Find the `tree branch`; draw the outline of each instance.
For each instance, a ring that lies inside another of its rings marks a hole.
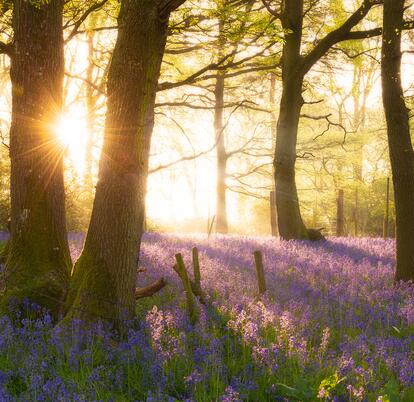
[[[177,82],[169,82],[159,83],[157,91],[161,91],[178,87],[184,85],[192,84],[203,74],[208,71],[218,69],[218,67],[235,54],[235,50],[224,57],[216,63],[212,63],[204,67],[181,81]]]
[[[306,74],[318,60],[319,60],[330,50],[332,46],[342,41],[351,39],[359,39],[358,34],[354,32],[351,34],[351,29],[360,23],[374,6],[377,5],[382,4],[382,0],[364,0],[361,6],[338,28],[330,32],[315,46],[311,52],[304,56],[301,65],[301,71],[302,75]],[[375,35],[371,31],[359,31],[363,38],[370,37],[369,34]],[[351,36],[356,36],[355,38]]]
[[[182,5],[186,0],[165,0],[160,3],[159,8],[159,12],[160,16],[164,18],[168,17],[171,12],[172,12]]]
[[[72,24],[73,28],[71,32],[65,40],[65,43],[67,43],[72,39],[78,34],[78,30],[82,24],[88,17],[89,15],[95,11],[99,10],[108,0],[103,0],[90,6],[78,20]]]
[[[280,13],[275,10],[271,8],[269,2],[266,0],[262,0],[262,2],[265,7],[270,14],[271,14],[275,17],[279,19],[280,19]]]
[[[165,287],[167,283],[164,278],[162,278],[157,281],[145,287],[141,288],[137,288],[135,292],[135,299],[139,299],[153,296],[155,294]]]

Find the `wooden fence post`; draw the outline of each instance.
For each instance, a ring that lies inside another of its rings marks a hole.
[[[194,247],[192,250],[192,258],[193,266],[194,278],[195,284],[199,287],[201,287],[201,277],[199,259],[199,255],[197,247]]]
[[[336,232],[336,237],[340,237],[344,236],[344,190],[340,189],[338,193],[337,204],[337,213]]]
[[[173,268],[179,276],[183,284],[186,296],[188,311],[191,323],[194,324],[197,322],[198,316],[196,307],[193,296],[193,293],[190,280],[181,254],[176,254],[175,259],[176,257],[176,263]]]
[[[201,287],[201,275],[199,259],[199,253],[197,247],[192,248],[193,273],[194,271],[194,281],[190,280],[191,288],[194,295],[199,299],[200,303],[204,305],[207,304],[207,296]]]
[[[258,284],[259,292],[260,295],[266,292],[266,284],[264,272],[263,262],[262,253],[259,251],[255,251],[254,254],[255,264],[256,268],[257,280]]]
[[[276,202],[276,195],[275,191],[271,191],[270,194],[270,210],[271,228],[271,232],[272,236],[277,237],[278,235],[277,213]]]
[[[390,193],[390,179],[388,176],[387,180],[386,197],[385,215],[384,220],[383,233],[383,237],[386,238],[389,236],[389,213]]]
[[[355,237],[357,237],[359,233],[359,199],[358,188],[356,188],[355,191],[355,199],[354,218],[354,233]]]

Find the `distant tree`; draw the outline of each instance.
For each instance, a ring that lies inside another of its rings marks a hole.
[[[6,263],[6,291],[1,303],[5,306],[13,298],[21,299],[26,298],[50,309],[55,316],[60,312],[68,289],[71,265],[66,232],[63,171],[63,149],[57,140],[54,125],[61,111],[64,67],[62,17],[64,0],[51,0],[47,2],[36,1],[14,0],[13,5],[13,41],[9,44],[1,44],[0,48],[11,57],[12,105],[12,118],[10,134],[11,180],[11,236]]]
[[[211,43],[205,42],[201,52],[200,47],[190,43],[180,49],[181,53],[187,50],[188,55],[202,60],[207,53],[215,60],[194,74],[179,81],[183,85],[192,85],[204,90],[197,95],[189,96],[186,91],[184,101],[158,103],[163,107],[183,107],[213,111],[216,163],[216,209],[215,226],[218,233],[228,233],[229,228],[227,212],[227,193],[234,190],[229,183],[229,163],[232,157],[243,151],[247,151],[247,146],[253,144],[253,138],[249,139],[245,145],[233,150],[228,149],[237,144],[237,139],[232,137],[228,131],[230,120],[239,109],[242,113],[248,110],[259,110],[258,105],[251,101],[249,86],[254,88],[253,80],[261,77],[258,73],[274,69],[279,62],[279,58],[274,48],[280,41],[280,36],[271,23],[271,19],[261,3],[250,0],[245,1],[231,0],[215,0],[211,2],[211,7],[203,20],[205,24],[195,31],[195,37],[203,39],[212,37]],[[175,59],[175,66],[180,63]],[[167,83],[167,89],[172,86]],[[165,85],[160,84],[161,90]],[[255,82],[257,88],[260,84]]]
[[[226,127],[224,119],[226,82],[226,70],[222,69],[217,71],[214,87],[214,96],[215,100],[214,109],[214,126],[216,146],[217,165],[216,200],[216,229],[218,233],[228,234],[227,204],[226,199],[227,186],[226,184],[227,168],[227,164],[229,155],[226,150],[225,131]],[[253,4],[251,0],[245,2],[244,16],[240,11],[235,9],[238,2],[230,0],[220,0],[215,2],[218,21],[217,51],[219,60],[224,57],[226,50],[230,47],[234,47],[234,56],[230,57],[230,61],[234,61],[238,48],[246,33],[245,31],[248,15],[251,11]],[[236,34],[237,38],[232,40],[228,37],[235,36]],[[231,28],[237,32],[232,32]]]
[[[307,239],[309,235],[301,216],[295,176],[295,168],[297,148],[298,128],[304,101],[302,94],[305,77],[315,64],[329,52],[332,47],[340,42],[353,39],[361,39],[381,34],[379,29],[364,31],[352,31],[367,15],[373,6],[381,4],[382,0],[364,0],[358,9],[347,18],[336,28],[316,40],[308,41],[309,33],[303,34],[305,17],[312,15],[314,25],[318,18],[317,2],[300,0],[285,0],[280,10],[271,9],[271,2],[263,0],[263,2],[271,13],[280,20],[285,33],[282,61],[282,75],[283,87],[280,105],[274,161],[277,213],[280,236],[285,239]],[[324,30],[324,22],[316,23],[318,33]]]
[[[397,246],[397,259],[396,280],[414,280],[414,238],[413,234],[414,222],[414,152],[410,134],[409,115],[404,96],[401,79],[401,40],[404,23],[404,12],[405,0],[384,0],[383,31],[382,60],[382,75],[383,101],[386,119],[390,158],[393,178],[396,214]]]
[[[136,271],[143,225],[150,144],[154,121],[154,109],[160,69],[166,43],[170,13],[180,6],[185,0],[122,0],[118,21],[119,31],[109,70],[107,85],[107,109],[103,148],[100,163],[98,180],[91,220],[83,252],[75,266],[68,299],[68,318],[80,318],[88,320],[106,319],[121,327],[123,320],[133,317],[135,309],[135,297]]]

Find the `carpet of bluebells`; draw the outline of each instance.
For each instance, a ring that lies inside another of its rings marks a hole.
[[[324,243],[284,242],[269,238],[185,236],[146,234],[141,249],[140,267],[146,270],[138,274],[137,285],[144,286],[163,276],[169,285],[151,298],[141,299],[137,305],[137,320],[130,323],[126,336],[118,337],[101,323],[88,328],[78,322],[54,327],[48,314],[27,303],[27,314],[16,323],[7,317],[0,318],[0,401],[281,401],[414,401],[414,287],[406,285],[395,286],[393,282],[394,260],[394,241],[378,239],[331,239]],[[208,304],[198,305],[199,319],[195,326],[189,323],[182,283],[172,268],[175,254],[181,252],[191,272],[191,248],[199,247],[203,289],[208,295]],[[259,298],[252,254],[254,250],[262,250],[268,290]],[[80,254],[82,236],[72,236],[71,245],[74,259]]]

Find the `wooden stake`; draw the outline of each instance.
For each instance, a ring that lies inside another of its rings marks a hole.
[[[262,253],[259,251],[255,251],[254,254],[255,263],[256,269],[258,286],[260,295],[266,292],[266,284],[264,272],[263,262]]]
[[[359,225],[358,218],[359,220],[359,201],[358,192],[358,188],[356,188],[355,191],[355,206],[354,215],[355,237],[359,236],[358,235]]]
[[[201,304],[205,305],[207,302],[207,297],[204,291],[202,290],[201,285],[201,276],[199,260],[199,255],[198,250],[195,246],[192,251],[193,264],[194,280],[193,282],[190,278],[190,280],[191,288],[194,295],[194,296],[198,297],[199,300]]]
[[[216,217],[216,215],[214,215],[211,222],[210,226],[208,230],[208,238],[210,238],[214,225]]]
[[[185,266],[183,258],[181,254],[176,254],[175,259],[176,257],[176,263],[173,268],[179,276],[183,284],[184,289],[186,296],[187,305],[190,321],[193,324],[197,323],[198,315],[195,303],[193,296],[193,293],[190,280]]]
[[[278,236],[277,219],[276,200],[276,195],[275,191],[271,191],[270,194],[270,198],[271,226],[271,232],[274,237]]]
[[[198,286],[201,286],[201,277],[199,259],[199,253],[197,247],[194,247],[192,250],[192,256],[193,268],[195,284]]]
[[[336,236],[340,237],[344,236],[344,190],[340,189],[338,193],[337,204],[337,217]]]
[[[388,176],[387,180],[386,199],[386,204],[384,222],[383,233],[383,237],[386,238],[389,236],[389,213],[390,193],[390,179]]]

